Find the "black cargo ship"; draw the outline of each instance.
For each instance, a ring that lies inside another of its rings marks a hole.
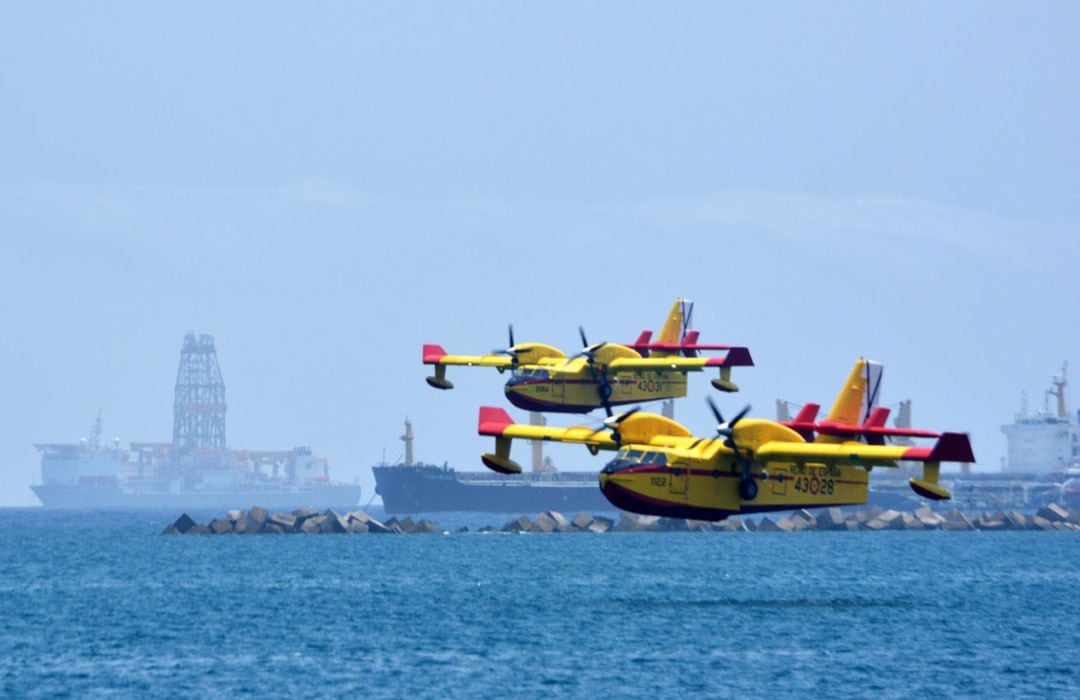
[[[410,422],[405,422],[405,434],[400,437],[405,443],[404,460],[398,464],[380,464],[373,467],[377,493],[381,496],[386,514],[415,514],[439,512],[468,512],[521,514],[554,510],[571,513],[581,511],[595,512],[615,510],[600,491],[597,472],[557,472],[549,463],[542,470],[514,475],[501,475],[489,471],[461,472],[450,467],[413,462],[413,436]]]
[[[615,510],[599,490],[597,474],[592,472],[528,473],[516,475],[500,475],[489,472],[459,472],[447,466],[403,465],[378,465],[373,468],[377,493],[381,496],[386,514],[413,514],[439,512],[532,513],[553,510],[564,512],[587,511],[591,513]]]

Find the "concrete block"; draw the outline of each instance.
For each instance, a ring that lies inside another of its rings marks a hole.
[[[898,530],[904,529],[903,518],[903,514],[899,511],[892,509],[884,510],[877,516],[876,520],[886,523],[887,529]]]
[[[416,530],[416,524],[411,517],[406,516],[406,517],[400,520],[398,524],[402,531],[407,534],[413,534]]]
[[[846,529],[845,524],[846,520],[842,510],[837,507],[832,507],[817,512],[815,517],[816,529],[823,530],[842,530]]]
[[[586,529],[591,532],[599,534],[607,532],[611,530],[614,524],[614,521],[604,518],[595,518],[588,526]]]
[[[921,520],[935,515],[934,511],[929,507],[924,505],[916,509],[913,513],[915,517]]]
[[[864,523],[872,519],[867,511],[860,511],[851,512],[846,520],[860,523]]]
[[[164,529],[162,534],[171,535],[175,535],[182,534],[176,527],[171,524]]]
[[[331,510],[322,516],[322,521],[319,525],[319,531],[324,534],[343,534],[349,532],[349,528],[347,523],[342,516]]]
[[[183,513],[170,527],[174,528],[179,534],[186,534],[190,529],[198,524],[193,518],[186,513]]]
[[[872,505],[866,512],[866,517],[867,521],[872,520],[876,518],[882,514],[883,510],[877,505]]]
[[[349,532],[355,534],[369,533],[369,523],[353,519],[349,519],[348,524]]]
[[[255,534],[261,531],[261,524],[257,523],[247,512],[242,517],[233,524],[233,532],[237,534]]]
[[[349,512],[345,518],[350,522],[356,521],[366,523],[371,520],[371,516],[364,511],[363,510]]]
[[[528,532],[532,530],[532,521],[526,516],[522,515],[515,519],[510,521],[504,525],[503,530],[505,532]]]
[[[1052,503],[1042,507],[1037,511],[1037,515],[1050,522],[1062,522],[1067,520],[1069,516],[1069,512],[1057,503]]]
[[[791,518],[793,520],[797,518],[803,520],[809,527],[816,527],[817,521],[816,516],[806,509],[800,509],[792,514]]]
[[[689,531],[689,524],[686,519],[678,518],[660,518],[657,524],[661,531],[674,532],[685,532]]]
[[[496,533],[497,531],[495,527],[488,525],[478,528],[478,532],[486,534],[492,533]]]
[[[366,524],[368,532],[374,534],[393,534],[393,529],[378,521],[372,518]]]
[[[927,526],[918,518],[911,514],[904,513],[902,517],[903,530],[926,530]]]
[[[601,527],[605,528],[605,531],[611,530],[615,525],[615,520],[602,516],[594,516],[594,523],[599,523]]]
[[[975,528],[981,531],[1003,531],[1007,529],[1006,523],[1002,520],[994,520],[986,518],[981,518],[973,522]]]
[[[564,526],[570,526],[571,522],[562,514],[556,511],[547,511],[545,514],[554,521],[557,531],[565,531]]]
[[[877,531],[881,531],[893,529],[891,524],[893,523],[882,520],[879,516],[863,524],[863,527],[868,530]]]
[[[242,518],[245,511],[238,509],[227,510],[226,519],[233,523],[234,523]]]
[[[219,518],[215,518],[207,525],[208,529],[211,534],[231,534],[232,532],[233,524],[225,519]]]
[[[295,509],[291,514],[297,519],[296,526],[298,529],[306,519],[317,516],[319,511],[313,507],[308,506]]]
[[[742,519],[738,516],[731,516],[720,522],[720,530],[724,532],[745,532],[746,528]]]
[[[864,528],[864,524],[859,522],[855,520],[845,521],[845,529],[848,531],[859,531]]]
[[[324,517],[319,515],[305,518],[296,531],[306,534],[317,534],[321,532],[320,527]]]
[[[269,516],[269,512],[267,510],[257,506],[254,506],[248,510],[247,516],[261,529],[262,525],[266,522]]]
[[[687,519],[686,523],[688,530],[692,532],[709,532],[715,530],[715,524],[708,521]]]
[[[775,524],[780,531],[791,532],[795,530],[795,525],[791,518],[785,517],[779,517]]]
[[[1005,522],[1010,530],[1023,530],[1027,528],[1029,521],[1028,517],[1018,511],[1013,510],[1006,514]]]
[[[757,532],[777,532],[781,530],[777,523],[767,516],[763,516],[757,523]]]
[[[593,523],[593,517],[589,514],[584,512],[580,512],[574,516],[571,522],[573,526],[583,530],[588,528],[589,524]]]
[[[538,513],[533,522],[532,531],[535,532],[547,533],[554,532],[556,528],[556,522],[545,513]]]
[[[661,522],[661,517],[655,516],[643,515],[624,511],[620,513],[618,522],[611,528],[616,531],[661,531],[664,527]]]
[[[469,528],[466,526],[462,526],[462,527],[456,530],[454,534],[464,534],[469,532]]]
[[[268,520],[263,526],[261,532],[264,534],[284,534],[285,530],[281,526],[274,522]]]
[[[427,519],[421,519],[416,523],[415,532],[418,534],[435,534],[442,533],[443,529],[435,522]]]
[[[758,522],[751,518],[742,519],[742,523],[745,531],[750,532],[756,532],[758,529]]]
[[[296,517],[287,513],[275,513],[269,517],[269,522],[275,524],[285,532],[291,532],[295,530],[297,521]]]
[[[184,534],[188,535],[209,534],[209,529],[205,526],[196,524],[185,532]]]

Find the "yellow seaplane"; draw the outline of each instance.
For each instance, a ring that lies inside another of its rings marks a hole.
[[[519,473],[522,468],[509,458],[512,439],[546,440],[584,444],[594,455],[600,450],[617,450],[615,457],[599,473],[599,485],[606,498],[618,508],[642,514],[718,521],[734,514],[862,504],[867,502],[869,473],[873,467],[896,467],[899,460],[923,463],[922,477],[909,479],[911,488],[922,497],[941,501],[952,496],[938,481],[941,462],[975,462],[967,433],[940,433],[931,447],[920,447],[871,444],[842,435],[820,435],[812,443],[795,430],[775,421],[746,417],[749,406],[727,421],[709,399],[717,424],[715,437],[695,437],[683,425],[660,415],[634,410],[608,418],[599,429],[581,426],[564,428],[516,424],[504,410],[488,406],[479,410],[479,434],[495,437],[495,453],[481,455],[485,466],[500,473]],[[859,418],[871,412],[867,384],[875,364],[861,359],[855,366],[829,414],[828,423],[854,434],[864,422]]]
[[[426,378],[428,385],[440,389],[452,389],[453,385],[446,377],[446,367],[455,365],[493,367],[502,373],[510,369],[511,375],[505,385],[505,393],[512,404],[525,410],[584,414],[601,407],[611,416],[611,406],[682,397],[687,394],[687,373],[717,368],[720,374],[711,382],[719,391],[738,392],[738,386],[731,381],[731,367],[753,366],[748,348],[728,345],[707,345],[698,343],[698,331],[689,329],[693,303],[677,298],[655,342],[649,331],[643,331],[634,343],[626,345],[606,342],[590,345],[583,328],[579,328],[583,350],[571,357],[551,345],[533,342],[515,343],[511,325],[508,347],[482,356],[450,355],[440,345],[423,345],[423,363],[434,367],[434,374]],[[700,352],[726,350],[724,357],[703,357]]]

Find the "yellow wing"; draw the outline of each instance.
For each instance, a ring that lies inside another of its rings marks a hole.
[[[481,457],[484,464],[494,471],[506,474],[516,474],[521,472],[521,467],[510,458],[510,448],[513,438],[583,444],[594,454],[601,450],[616,450],[622,445],[634,444],[672,447],[677,446],[684,447],[696,441],[687,429],[671,419],[652,413],[634,413],[621,420],[618,427],[621,438],[618,443],[605,428],[594,429],[583,426],[565,428],[516,424],[505,410],[495,407],[480,407],[478,433],[496,438],[496,450],[494,454],[486,453]]]

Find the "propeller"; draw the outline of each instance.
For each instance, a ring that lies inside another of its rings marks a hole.
[[[512,324],[508,324],[508,346],[505,348],[492,350],[490,354],[502,354],[509,355],[512,359],[513,363],[517,364],[517,355],[520,351],[516,348],[514,338],[513,328]]]
[[[737,461],[741,467],[741,478],[740,493],[747,500],[752,500],[756,493],[756,485],[751,479],[752,463],[739,448],[736,442],[734,429],[738,422],[744,418],[751,409],[749,403],[729,421],[725,421],[720,410],[713,401],[711,397],[707,397],[707,402],[718,423],[716,430],[717,434],[725,438],[724,444],[732,450]],[[751,494],[746,493],[742,490],[751,488],[751,484],[753,489]]]
[[[606,369],[598,369],[594,360],[594,353],[603,347],[608,343],[602,342],[594,346],[589,346],[584,326],[579,326],[579,333],[584,349],[573,357],[585,357],[589,368],[591,378],[597,385],[600,401],[609,419],[613,417],[613,412],[610,406],[609,400],[613,390],[608,379]]]
[[[599,433],[605,430],[611,430],[613,440],[617,446],[621,446],[621,436],[619,432],[619,426],[627,419],[642,409],[639,405],[622,414],[611,416],[611,415],[602,422],[601,426],[594,430],[589,437],[590,439]]]

